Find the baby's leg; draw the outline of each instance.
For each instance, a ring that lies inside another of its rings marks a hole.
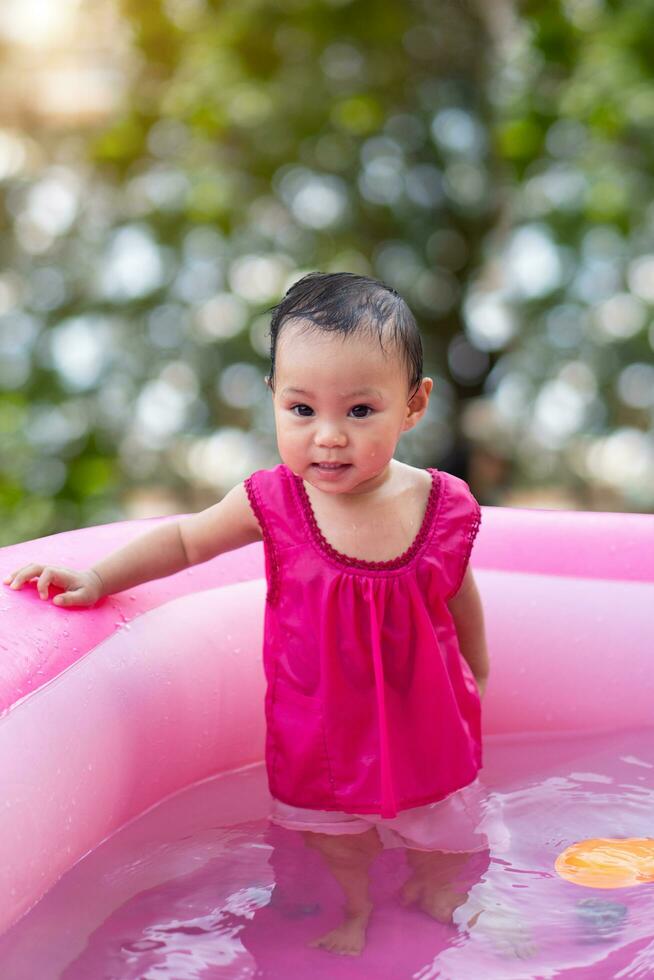
[[[433,917],[446,924],[452,924],[452,916],[455,909],[467,901],[469,891],[489,865],[489,851],[465,852],[447,852],[436,850],[430,851],[407,848],[407,859],[413,873],[401,890],[400,899],[403,904],[408,905],[417,901],[422,909]]]
[[[306,844],[321,853],[328,867],[343,890],[346,898],[344,921],[340,926],[315,940],[309,945],[322,947],[331,951],[349,955],[358,955],[364,947],[366,929],[372,909],[369,893],[369,867],[375,856],[383,847],[375,827],[362,833],[333,835],[308,831],[302,831]]]

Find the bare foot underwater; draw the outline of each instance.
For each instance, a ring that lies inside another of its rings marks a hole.
[[[359,955],[365,946],[366,936],[366,931],[372,909],[372,902],[369,906],[356,912],[349,912],[346,908],[344,922],[334,929],[312,941],[308,945],[318,948],[322,948],[328,951],[345,955]]]
[[[346,900],[344,921],[334,929],[312,941],[308,945],[344,955],[359,955],[365,946],[366,932],[373,906],[369,894],[369,868],[374,858],[383,848],[376,830],[372,829],[363,833],[356,834],[332,835],[313,832],[302,832],[306,845],[318,851],[322,856],[327,866],[342,889]]]
[[[460,891],[453,883],[436,884],[425,882],[413,877],[402,886],[397,896],[400,904],[405,907],[416,905],[431,917],[445,924],[453,924],[452,917],[455,909],[467,902],[468,895],[467,891]]]

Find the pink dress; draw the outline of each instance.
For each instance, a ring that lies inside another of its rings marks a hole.
[[[463,479],[429,467],[432,484],[423,522],[411,546],[394,560],[375,562],[344,556],[326,541],[317,523],[303,480],[282,463],[272,468],[255,471],[245,482],[249,500],[263,533],[267,585],[263,653],[266,678],[266,763],[270,794],[280,802],[303,808],[394,817],[403,810],[440,800],[472,782],[482,766],[481,703],[473,673],[461,654],[454,623],[446,603],[459,590],[481,520],[481,508]]]

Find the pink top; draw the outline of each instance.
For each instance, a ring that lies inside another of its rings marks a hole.
[[[460,588],[481,519],[481,508],[463,479],[429,467],[432,485],[421,528],[410,547],[396,559],[376,562],[350,557],[337,551],[323,537],[302,479],[282,463],[271,469],[256,470],[245,482],[249,500],[263,533],[267,586],[263,653],[266,678],[266,764],[271,795],[290,805],[393,817],[401,810],[439,800],[472,781],[482,765],[481,703],[473,673],[461,654],[454,623],[446,603]]]

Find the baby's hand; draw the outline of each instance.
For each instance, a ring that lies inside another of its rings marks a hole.
[[[53,604],[65,606],[92,606],[103,594],[102,582],[98,574],[92,570],[80,571],[63,567],[31,563],[5,576],[3,581],[15,589],[20,588],[26,582],[36,578],[38,591],[41,599],[49,599],[49,588],[50,584],[62,587],[65,591],[53,597]]]
[[[480,697],[482,699],[486,691],[487,681],[487,677],[475,677]]]

